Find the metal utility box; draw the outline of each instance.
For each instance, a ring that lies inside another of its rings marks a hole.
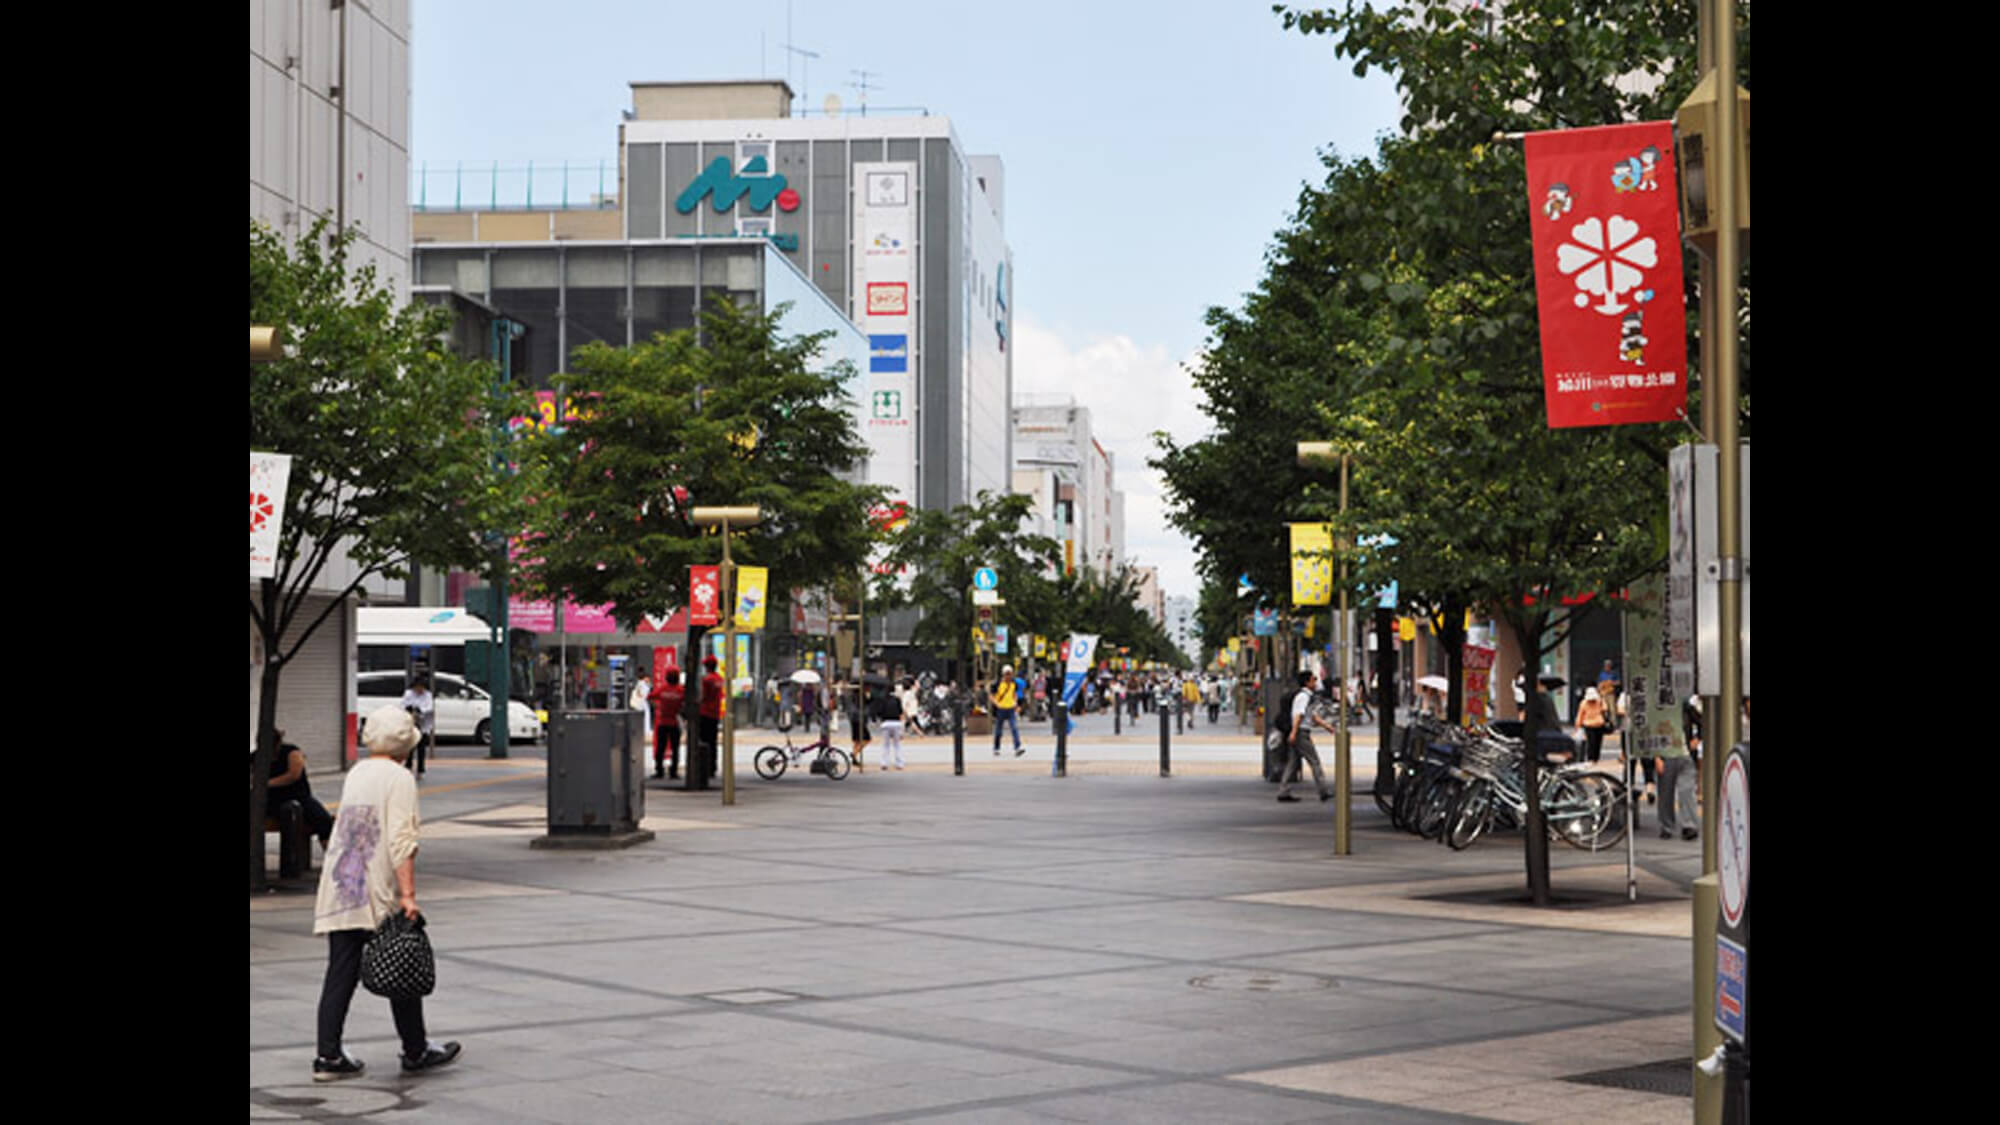
[[[645,740],[642,712],[630,710],[570,710],[553,714],[548,733],[548,830],[550,835],[607,836],[636,831],[644,815]]]

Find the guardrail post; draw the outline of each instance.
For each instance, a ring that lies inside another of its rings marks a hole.
[[[955,776],[964,776],[964,708],[955,701],[951,706],[953,718],[953,756]]]
[[[1059,701],[1054,707],[1055,753],[1052,773],[1054,777],[1066,777],[1067,751],[1068,715],[1066,705]]]

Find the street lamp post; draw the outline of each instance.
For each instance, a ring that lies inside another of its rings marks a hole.
[[[1346,552],[1342,549],[1338,581],[1339,594],[1337,639],[1339,646],[1338,666],[1339,686],[1335,751],[1335,855],[1351,855],[1351,745],[1348,724],[1349,702],[1346,698],[1351,642],[1348,601]],[[1301,466],[1323,465],[1335,456],[1331,442],[1298,442],[1297,459]],[[1340,511],[1344,519],[1348,506],[1348,478],[1350,453],[1338,453],[1340,472]]]
[[[721,528],[723,550],[720,572],[724,613],[724,693],[723,716],[719,738],[722,759],[723,805],[735,804],[734,765],[734,716],[727,705],[735,680],[735,637],[736,595],[733,564],[730,553],[730,531],[732,526],[740,528],[753,526],[761,522],[761,508],[753,505],[732,507],[694,507],[689,518],[696,526]]]

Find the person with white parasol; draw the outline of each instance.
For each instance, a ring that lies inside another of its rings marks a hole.
[[[1416,679],[1416,685],[1419,697],[1417,708],[1418,714],[1444,720],[1448,715],[1447,693],[1449,686],[1446,677],[1439,675],[1427,675]]]

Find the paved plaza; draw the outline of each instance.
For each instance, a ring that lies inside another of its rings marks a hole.
[[[1526,906],[1519,834],[1501,834],[1460,853],[1394,830],[1367,795],[1375,764],[1373,732],[1355,737],[1353,855],[1335,856],[1332,805],[1279,803],[1259,773],[1257,741],[1227,717],[1175,739],[1173,777],[1158,777],[1157,718],[1115,737],[1102,715],[1081,721],[1067,778],[1051,778],[1047,724],[1026,729],[1027,755],[992,757],[990,738],[966,738],[964,776],[953,775],[949,737],[911,740],[908,770],[881,772],[874,753],[842,782],[795,771],[768,783],[749,770],[750,754],[776,733],[739,731],[736,800],[648,780],[646,843],[618,851],[542,850],[547,774],[540,746],[494,762],[480,746],[447,746],[424,778],[418,893],[438,955],[438,988],[425,1007],[432,1035],[464,1043],[459,1062],[421,1078],[400,1074],[387,1002],[357,993],[345,1043],[368,1073],[341,1083],[313,1084],[314,1017],[327,944],[310,933],[315,874],[250,900],[250,1111],[253,1121],[371,1118],[400,1122],[1143,1122],[1472,1121],[1687,1122],[1693,1101],[1670,1091],[1691,1055],[1691,881],[1699,872],[1699,842],[1659,839],[1651,808],[1636,839],[1638,902],[1627,901],[1624,845],[1595,855],[1553,844],[1555,908]],[[339,799],[338,775],[313,779],[328,804]],[[1650,1092],[1632,1075],[1665,1074]]]

